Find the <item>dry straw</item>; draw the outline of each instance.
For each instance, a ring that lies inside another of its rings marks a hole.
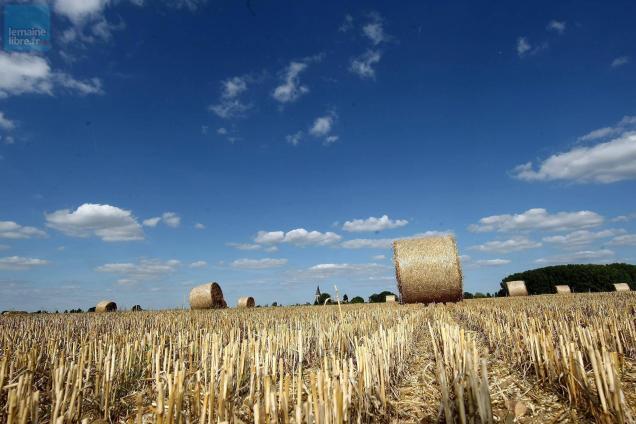
[[[396,303],[396,296],[394,295],[386,295],[385,300],[386,303]]]
[[[251,308],[255,307],[255,301],[253,297],[249,297],[245,296],[247,297],[241,297],[239,298],[237,303],[237,307],[242,308]]]
[[[95,308],[96,313],[97,312],[113,312],[117,310],[117,306],[115,302],[107,300],[103,300],[98,303]]]
[[[221,288],[217,282],[211,282],[193,288],[190,292],[189,298],[191,309],[219,309],[227,307]]]
[[[616,292],[620,292],[629,291],[631,290],[629,285],[626,283],[616,283],[615,285],[614,283],[615,290]]]
[[[393,243],[396,277],[401,300],[405,303],[455,302],[461,300],[463,296],[462,274],[455,239],[449,235],[432,237],[398,240]]]
[[[571,292],[569,285],[557,285],[556,287],[555,285],[556,293],[559,294],[570,294]]]
[[[506,282],[507,287],[509,296],[528,296],[528,293],[525,281],[519,280],[517,281],[510,281]]]

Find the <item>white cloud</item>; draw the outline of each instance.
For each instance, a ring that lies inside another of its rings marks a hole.
[[[372,259],[377,260],[382,260],[386,259],[386,256],[384,255],[376,255],[372,256]]]
[[[579,230],[563,235],[544,237],[542,241],[562,245],[568,247],[575,247],[587,244],[600,239],[614,237],[625,232],[624,230],[616,230],[610,229],[595,232],[587,230]]]
[[[221,82],[221,97],[217,104],[209,106],[209,109],[219,117],[225,119],[229,119],[242,117],[252,106],[243,102],[239,97],[247,90],[249,79],[247,76],[236,76]],[[227,134],[226,128],[219,128],[216,133],[223,135]]]
[[[351,15],[347,14],[345,17],[343,24],[339,27],[339,31],[342,32],[347,32],[352,29],[353,29],[354,25],[353,23],[354,19]]]
[[[341,243],[340,247],[348,249],[360,249],[364,248],[379,249],[384,249],[391,248],[394,241],[402,239],[417,238],[435,236],[453,234],[448,230],[446,231],[427,231],[423,233],[420,233],[405,237],[390,238],[372,239],[355,239],[347,240]]]
[[[60,87],[82,95],[102,93],[101,82],[98,78],[81,81],[61,72],[53,72],[45,58],[24,53],[9,53],[0,51],[0,98],[16,95],[27,94],[40,94],[53,95],[55,87]]]
[[[68,209],[59,210],[49,214],[45,213],[47,226],[60,231],[67,235],[75,237],[85,237],[96,236],[107,242],[119,241],[142,240],[144,236],[142,228],[130,211],[121,209],[116,206],[85,203],[72,212]]]
[[[506,253],[541,247],[542,243],[531,240],[526,237],[516,237],[506,240],[496,240],[487,242],[483,244],[472,246],[468,249],[486,252],[491,252]]]
[[[561,21],[553,20],[548,23],[548,24],[546,28],[548,31],[553,31],[559,33],[557,34],[562,34],[565,32],[566,28],[566,21]]]
[[[630,213],[632,214],[622,215],[618,216],[610,220],[613,222],[626,222],[636,219],[636,213]]]
[[[5,130],[8,131],[13,130],[15,127],[15,123],[4,115],[4,113],[0,111],[0,128]]]
[[[227,135],[228,133],[227,129],[223,127],[221,127],[216,130],[217,134],[222,135]]]
[[[592,227],[597,226],[603,223],[603,217],[593,211],[560,212],[553,214],[548,213],[547,209],[539,208],[533,208],[522,213],[512,215],[508,214],[488,216],[480,219],[478,224],[473,224],[469,226],[469,231],[474,232],[486,232],[495,231],[504,232],[533,230],[556,231],[565,231]]]
[[[301,141],[303,137],[303,133],[302,131],[298,131],[298,132],[286,136],[286,141],[294,146],[297,146]]]
[[[636,116],[624,116],[615,126],[609,127],[605,127],[598,129],[594,130],[587,134],[578,138],[579,142],[591,141],[596,140],[623,133],[628,131],[630,127],[636,126]]]
[[[156,227],[159,222],[161,221],[161,217],[154,217],[150,218],[143,220],[142,224],[145,226],[152,227]]]
[[[626,235],[621,235],[613,238],[609,243],[609,244],[614,245],[621,245],[625,246],[630,245],[635,245],[636,247],[636,234],[624,234]]]
[[[235,248],[239,250],[248,250],[252,251],[255,250],[259,250],[263,247],[262,246],[258,244],[242,243],[237,243],[229,242],[231,243],[227,243],[227,246]]]
[[[277,102],[288,103],[296,101],[303,95],[309,92],[309,88],[301,83],[299,76],[309,65],[303,61],[292,61],[284,71],[282,77],[282,83],[274,89],[272,95]]]
[[[333,112],[326,115],[316,118],[314,122],[309,131],[309,133],[315,137],[323,137],[330,133],[337,117],[337,115]]]
[[[521,57],[523,57],[526,53],[532,49],[532,47],[528,41],[526,37],[519,37],[517,40],[516,48],[517,54]]]
[[[177,270],[180,265],[180,261],[172,259],[172,260],[163,261],[156,259],[142,259],[136,263],[110,263],[102,265],[96,268],[96,272],[109,273],[124,276],[125,279],[131,282],[135,282],[143,280],[155,280],[171,273]]]
[[[162,216],[162,220],[164,224],[172,228],[176,228],[180,226],[181,220],[180,216],[177,214],[173,212],[165,212]]]
[[[332,232],[307,231],[304,227],[286,232],[280,231],[265,232],[267,231],[259,231],[254,240],[256,243],[263,244],[270,244],[287,243],[299,246],[320,246],[331,245],[340,241],[342,236]]]
[[[325,145],[329,145],[334,143],[339,140],[339,136],[335,135],[330,135],[325,138],[324,143]]]
[[[207,262],[202,260],[197,261],[193,262],[188,266],[191,268],[202,268],[207,266]]]
[[[374,65],[380,62],[382,56],[380,52],[376,50],[368,50],[360,55],[352,59],[350,65],[349,70],[353,73],[364,79],[375,79],[375,72]]]
[[[346,221],[343,225],[342,229],[349,232],[371,232],[397,228],[405,226],[408,224],[408,220],[400,219],[394,220],[390,219],[386,214],[378,218],[374,217],[370,217],[366,219],[355,219],[351,221]]]
[[[109,2],[108,0],[54,0],[53,8],[56,13],[66,17],[73,22],[77,24],[88,19],[92,19],[103,14],[104,9]]]
[[[576,147],[566,152],[553,155],[541,163],[535,171],[532,162],[517,166],[513,171],[516,178],[527,181],[547,181],[558,180],[573,181],[581,183],[609,183],[636,178],[636,131],[625,133],[611,141],[598,144],[591,147]]]
[[[257,259],[247,259],[246,258],[234,260],[230,265],[235,268],[246,269],[262,269],[278,267],[285,265],[288,261],[284,258],[278,259],[271,258]]]
[[[608,249],[603,249],[599,250],[590,250],[580,251],[569,254],[552,256],[553,257],[542,258],[535,260],[535,263],[540,264],[560,264],[579,263],[602,262],[604,263],[610,261],[614,256],[614,252]]]
[[[473,262],[476,266],[481,267],[494,267],[506,265],[510,263],[511,261],[507,259],[502,259],[498,258],[496,259],[477,260]]]
[[[384,265],[373,263],[354,264],[346,263],[321,263],[302,270],[297,270],[289,274],[295,280],[311,280],[332,278],[341,277],[347,278],[347,280],[369,280],[390,279],[394,278],[392,266]]]
[[[17,256],[8,257],[0,258],[0,269],[5,270],[16,270],[20,271],[29,269],[33,267],[46,265],[50,263],[46,260],[34,258],[30,258]]]
[[[198,230],[202,230],[206,228],[206,226],[204,224],[200,223],[195,223],[194,228]]]
[[[34,227],[28,226],[22,226],[12,221],[0,221],[0,238],[11,239],[27,239],[35,237],[46,237],[47,235],[45,232]]]
[[[629,56],[622,56],[614,59],[611,63],[611,67],[613,68],[617,68],[627,64],[631,61],[630,60]]]
[[[387,36],[384,30],[382,21],[379,18],[363,26],[363,33],[371,42],[375,46],[376,46],[387,40]]]

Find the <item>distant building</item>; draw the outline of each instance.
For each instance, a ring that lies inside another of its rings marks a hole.
[[[318,285],[315,294],[315,302],[318,303],[319,303],[321,295],[321,292],[319,287]]]

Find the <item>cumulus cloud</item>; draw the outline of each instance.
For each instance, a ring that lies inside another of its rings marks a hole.
[[[293,279],[306,280],[325,279],[339,277],[346,277],[347,279],[368,280],[389,279],[394,278],[392,274],[393,267],[374,263],[350,264],[352,263],[321,263],[302,270],[298,270],[292,273]]]
[[[180,261],[172,259],[173,260],[162,261],[158,259],[142,259],[135,263],[128,262],[126,263],[110,263],[102,265],[96,268],[97,272],[116,274],[131,282],[135,282],[145,280],[155,280],[165,276],[177,270],[180,265]]]
[[[206,228],[206,226],[204,224],[200,223],[195,223],[194,228],[198,230],[202,230]]]
[[[507,259],[504,259],[499,258],[495,259],[489,259],[477,260],[473,262],[476,266],[481,267],[496,267],[506,265],[510,263],[511,261]]]
[[[565,264],[599,262],[605,263],[611,260],[614,256],[614,251],[607,249],[603,249],[599,250],[585,250],[567,254],[548,257],[535,260],[535,263],[540,264]]]
[[[362,238],[347,240],[341,243],[340,247],[348,249],[360,249],[364,248],[377,249],[384,249],[391,248],[394,241],[396,240],[414,238],[426,237],[444,235],[452,234],[451,230],[445,231],[427,231],[423,233],[420,233],[405,237],[372,239]]]
[[[177,228],[180,226],[181,220],[180,216],[174,212],[165,212],[159,217],[154,217],[143,220],[142,223],[144,226],[151,227],[155,227],[162,222],[163,224],[172,228]],[[195,225],[195,228],[200,229],[200,228]]]
[[[34,267],[41,266],[49,264],[49,261],[41,259],[15,256],[0,258],[0,269],[5,270],[11,270],[20,271],[29,269]]]
[[[613,239],[608,243],[612,245],[625,246],[636,246],[636,234],[625,234],[613,238]]]
[[[191,268],[202,268],[207,266],[207,262],[202,260],[197,261],[193,262],[188,266]]]
[[[15,127],[15,123],[4,115],[4,113],[0,111],[0,128],[5,130],[8,131],[13,130]]]
[[[224,119],[228,119],[242,117],[251,107],[251,105],[243,102],[240,97],[243,93],[247,91],[249,79],[247,76],[235,76],[221,82],[221,95],[217,104],[209,106],[209,109],[219,117]],[[216,133],[223,134],[227,134],[226,128],[220,128]]]
[[[159,222],[161,221],[161,217],[154,217],[150,218],[143,220],[142,224],[145,226],[152,227],[156,227]]]
[[[276,258],[248,259],[244,258],[235,260],[230,265],[235,268],[246,269],[263,269],[279,267],[287,264],[288,260],[283,258],[275,259]]]
[[[482,244],[469,247],[469,249],[485,252],[491,252],[506,253],[542,247],[542,243],[534,241],[526,237],[519,236],[521,237],[516,237],[506,240],[496,240],[487,242]]]
[[[53,5],[54,11],[58,14],[66,17],[74,23],[79,23],[86,20],[100,16],[104,10],[109,1],[107,0],[54,0]]]
[[[376,74],[373,66],[380,62],[382,55],[379,50],[370,50],[372,49],[366,51],[360,55],[351,59],[349,70],[361,78],[366,79],[375,79]]]
[[[369,39],[374,46],[376,46],[382,43],[387,41],[389,37],[384,30],[383,21],[380,15],[376,13],[372,13],[370,16],[370,22],[364,25],[362,29],[363,34]]]
[[[617,68],[627,64],[631,61],[630,60],[629,56],[622,56],[614,59],[611,63],[611,67],[613,68]]]
[[[301,142],[303,137],[303,133],[302,131],[298,131],[298,132],[286,136],[286,141],[294,146],[296,146]]]
[[[551,214],[545,209],[541,208],[533,208],[519,214],[508,214],[488,216],[480,219],[478,223],[470,225],[468,229],[472,232],[487,232],[496,231],[500,232],[523,231],[537,230],[552,231],[564,231],[594,227],[602,224],[604,220],[602,216],[592,211],[562,212]]]
[[[343,22],[339,28],[340,33],[341,32],[347,32],[352,29],[353,29],[354,25],[354,19],[351,15],[347,14],[345,17]]]
[[[28,226],[24,226],[20,225],[13,221],[0,221],[0,238],[9,239],[27,239],[36,237],[41,238],[48,235],[43,231],[34,227]]]
[[[331,232],[307,231],[304,227],[286,232],[280,231],[272,231],[268,232],[264,231],[259,231],[254,240],[257,244],[272,244],[287,243],[299,246],[322,246],[335,244],[340,241],[342,237],[335,233]]]
[[[557,235],[542,238],[544,242],[573,247],[588,244],[594,241],[605,238],[614,237],[625,232],[624,230],[617,230],[609,229],[595,232],[587,230],[579,230],[563,235]]]
[[[144,236],[142,228],[130,211],[121,209],[116,206],[85,203],[73,211],[66,209],[59,210],[49,214],[45,213],[47,226],[73,237],[85,237],[96,236],[107,242],[138,240],[142,240]]]
[[[598,129],[592,131],[578,138],[578,142],[592,141],[597,140],[616,135],[629,131],[630,128],[636,127],[636,116],[624,116],[620,121],[613,126],[605,127]]]
[[[516,47],[517,54],[521,57],[522,57],[530,51],[532,47],[526,37],[518,37]]]
[[[244,243],[237,243],[231,242],[226,244],[227,246],[235,248],[239,250],[258,250],[262,249],[262,246],[258,244]]]
[[[300,97],[309,92],[309,88],[301,83],[300,78],[300,74],[307,69],[309,60],[302,61],[292,61],[284,70],[281,75],[282,82],[274,90],[272,94],[274,99],[281,103],[289,103],[294,102],[300,98]]]
[[[547,25],[546,28],[548,31],[552,31],[558,33],[558,34],[562,34],[565,32],[566,28],[566,22],[564,21],[551,20]]]
[[[349,232],[371,232],[397,228],[405,226],[408,224],[408,220],[400,219],[394,220],[390,219],[386,214],[378,218],[374,217],[370,217],[366,219],[356,219],[344,222],[342,229]]]
[[[53,95],[56,88],[83,95],[102,94],[101,81],[96,78],[85,80],[78,80],[65,73],[53,71],[45,58],[25,53],[11,53],[0,51],[0,98],[25,94],[40,94]]]
[[[513,172],[516,178],[526,181],[551,181],[555,180],[572,181],[580,183],[601,183],[606,184],[636,178],[636,131],[625,133],[608,142],[601,143],[591,147],[576,147],[567,152],[556,154],[543,161],[535,169],[532,162],[517,166]]]

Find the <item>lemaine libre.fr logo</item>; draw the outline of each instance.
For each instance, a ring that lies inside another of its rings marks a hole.
[[[3,34],[4,48],[7,51],[25,52],[30,51],[42,52],[50,49],[50,12],[49,7],[45,4],[10,4],[4,6],[4,30]]]

